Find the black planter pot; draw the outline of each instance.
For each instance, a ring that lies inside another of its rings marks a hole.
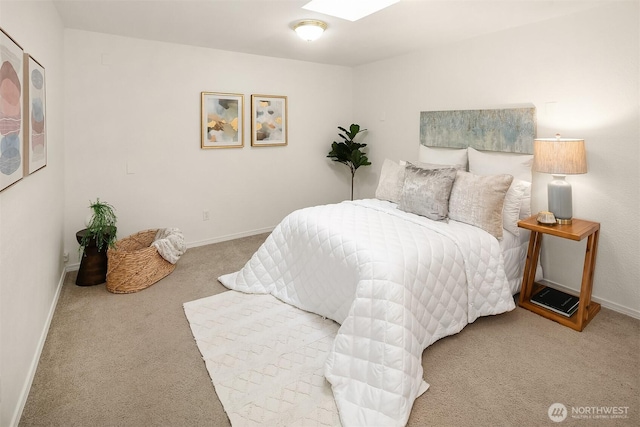
[[[81,258],[81,262],[76,279],[76,285],[81,286],[89,286],[101,284],[106,282],[107,267],[108,265],[107,251],[108,247],[104,246],[99,251],[94,237],[89,239],[88,245],[84,248],[84,252]],[[76,238],[80,245],[87,232],[87,228],[76,233]]]

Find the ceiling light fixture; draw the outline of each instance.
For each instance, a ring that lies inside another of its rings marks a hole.
[[[302,7],[304,9],[332,16],[351,21],[355,21],[388,7],[400,1],[401,0],[313,0]]]
[[[313,41],[318,39],[323,33],[326,29],[328,25],[324,22],[319,20],[302,20],[295,24],[293,28],[300,38],[307,41]]]

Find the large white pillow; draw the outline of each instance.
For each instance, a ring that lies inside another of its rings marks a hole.
[[[468,149],[469,167],[469,172],[479,175],[487,175],[508,174],[514,177],[510,190],[507,194],[505,200],[505,212],[503,212],[503,222],[504,228],[515,235],[519,235],[519,229],[517,223],[519,219],[528,218],[531,214],[530,202],[531,198],[531,190],[533,155],[510,153],[486,152],[479,151],[469,147]],[[516,206],[519,206],[518,215],[514,214]]]
[[[528,185],[525,190],[521,201],[519,219],[526,219],[532,215],[531,210],[531,183],[527,183]]]
[[[530,205],[530,193],[531,183],[524,181],[514,179],[505,196],[502,214],[503,228],[516,236],[519,236],[519,228],[517,224],[519,220],[530,216],[530,206],[528,213],[524,216],[526,206],[522,205]]]
[[[375,194],[377,199],[390,201],[396,203],[399,201],[403,186],[405,171],[405,166],[397,163],[389,159],[385,159],[381,171],[379,182]]]
[[[468,148],[469,172],[479,175],[487,175],[508,174],[513,176],[514,180],[522,180],[528,182],[532,182],[532,176],[531,172],[533,161],[533,155],[509,153],[487,152],[482,152],[470,147]]]
[[[420,144],[419,149],[418,158],[419,162],[443,165],[451,165],[457,168],[460,168],[466,171],[467,170],[468,156],[467,149],[432,148]]]

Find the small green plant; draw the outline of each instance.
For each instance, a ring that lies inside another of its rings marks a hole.
[[[81,240],[80,247],[81,252],[94,240],[99,252],[109,247],[114,247],[116,241],[117,229],[116,225],[117,219],[114,207],[108,203],[102,202],[97,197],[96,202],[90,202],[89,208],[92,210],[91,218],[87,226],[87,231]]]
[[[361,166],[366,166],[371,165],[365,153],[360,150],[368,144],[359,143],[354,141],[355,137],[360,133],[367,129],[361,129],[358,124],[351,124],[349,130],[342,127],[337,127],[341,132],[338,136],[344,140],[336,143],[335,140],[331,146],[331,150],[327,156],[334,161],[347,165],[350,169],[351,173],[351,200],[353,200],[353,196],[354,178],[356,170]]]

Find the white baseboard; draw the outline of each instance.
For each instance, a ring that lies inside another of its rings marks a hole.
[[[635,310],[607,300],[593,296],[592,297],[592,301],[599,303],[603,307],[634,318],[640,319],[640,310]],[[577,295],[579,294],[579,290],[573,289],[561,284],[546,279],[544,280],[548,282],[553,285],[553,287],[566,292]]]
[[[80,263],[70,263],[72,264],[67,264],[65,267],[65,273],[79,270]]]
[[[252,230],[244,232],[222,236],[204,240],[200,241],[193,242],[187,243],[187,248],[190,248],[208,245],[241,238],[248,237],[260,234],[272,232],[275,227],[267,227],[267,228]]]
[[[10,425],[12,427],[17,427],[21,417],[28,398],[29,393],[36,373],[39,362],[46,340],[59,298],[65,278],[67,270],[63,268],[55,294],[50,306],[44,326],[39,339],[37,347],[32,359],[29,369],[27,379],[25,383],[12,419]]]

